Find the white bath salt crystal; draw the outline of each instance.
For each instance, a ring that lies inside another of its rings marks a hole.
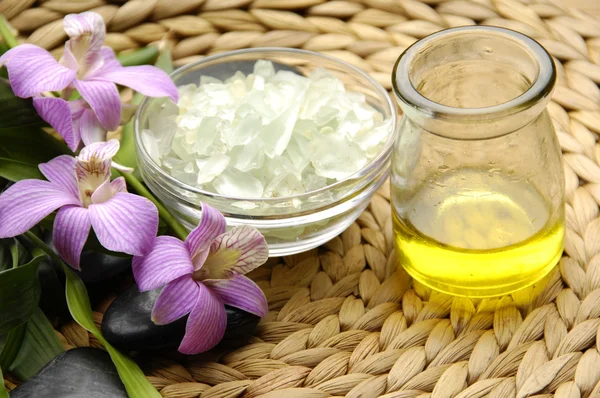
[[[368,154],[371,148],[376,149],[381,149],[379,144],[383,143],[388,138],[391,125],[391,121],[388,121],[384,123],[379,123],[376,127],[364,129],[359,132],[355,136],[351,138],[353,142],[357,143],[366,154]],[[367,155],[369,157],[373,157],[371,156]]]
[[[206,75],[202,75],[200,78],[200,85],[215,84],[223,84],[223,83],[220,79],[214,78],[216,77]],[[194,87],[194,91],[196,90],[196,86],[194,85],[190,85]]]
[[[264,148],[265,154],[271,158],[282,154],[289,143],[294,126],[298,116],[299,104],[293,104],[279,116],[268,124],[262,127],[262,130],[260,136],[265,145]]]
[[[252,73],[246,75],[240,71],[223,81],[210,76],[202,76],[199,80],[200,85],[179,86],[180,99],[177,105],[165,100],[156,100],[150,111],[148,131],[142,131],[142,141],[150,155],[176,178],[206,190],[230,196],[254,198],[267,197],[286,197],[321,189],[355,174],[380,152],[392,132],[392,126],[379,111],[369,104],[369,97],[362,92],[348,91],[336,74],[322,68],[314,69],[308,77],[288,70],[275,71],[273,62],[262,60],[255,63]],[[316,195],[308,201],[328,200],[334,197],[330,195]],[[302,206],[302,200],[295,204],[291,201],[281,202],[282,207]],[[241,207],[250,205],[240,200]]]
[[[263,142],[257,138],[252,140],[246,145],[242,145],[234,146],[229,153],[232,160],[232,166],[241,171],[246,172],[263,167],[265,155],[262,150]]]
[[[142,144],[148,153],[151,159],[153,159],[157,164],[161,165],[160,151],[159,146],[159,142],[154,136],[151,130],[143,129],[141,134]]]
[[[285,153],[290,160],[296,172],[301,174],[306,167],[310,163],[310,159],[307,155],[310,149],[310,144],[309,140],[304,137],[299,135],[294,135],[288,144]]]
[[[240,171],[234,168],[228,168],[213,181],[213,185],[218,193],[224,195],[236,197],[251,198],[258,198],[262,197],[264,189],[260,181],[255,178],[251,175]]]
[[[175,178],[187,184],[192,185],[196,185],[196,174],[194,166],[191,162],[186,162],[183,168],[178,167],[171,170],[171,175]]]
[[[305,192],[302,184],[298,178],[292,173],[286,172],[274,178],[265,188],[264,193],[264,197],[273,198],[294,196]]]
[[[184,139],[181,139],[184,137],[177,138],[176,136],[173,140],[171,151],[180,159],[187,161],[193,160],[194,156],[194,147],[186,144]]]
[[[258,60],[254,65],[253,69],[253,73],[258,76],[260,76],[266,79],[272,77],[275,73],[275,71],[273,63],[269,61],[265,60]]]
[[[265,88],[265,78],[262,76],[253,74],[249,74],[247,82],[246,87],[247,90],[252,91],[252,90],[263,91]]]
[[[325,178],[312,173],[310,173],[303,178],[305,190],[307,192],[314,191],[325,187],[329,185],[328,180]]]
[[[207,159],[203,160],[196,160],[196,164],[199,170],[197,176],[197,183],[201,185],[207,183],[212,182],[214,178],[220,175],[226,169],[230,162],[230,157],[221,153],[217,153]]]
[[[209,149],[219,134],[218,127],[220,120],[218,117],[204,117],[202,121],[199,126],[194,133],[194,137],[195,153],[202,155],[210,155]]]
[[[312,152],[311,157],[311,162],[317,175],[338,180],[345,179],[359,170],[367,163],[367,159],[364,153],[359,146],[345,139],[334,134],[316,136],[311,143]],[[336,148],[335,152],[332,148]]]
[[[231,148],[237,145],[244,145],[257,136],[262,131],[262,120],[261,116],[254,114],[247,114],[245,117],[237,118],[239,120],[237,124],[230,129],[223,131],[222,136],[223,141]]]
[[[322,107],[315,113],[314,118],[315,123],[319,126],[325,125],[329,123],[339,115],[339,110],[331,106],[326,105]]]

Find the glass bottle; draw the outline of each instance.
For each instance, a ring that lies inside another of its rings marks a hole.
[[[396,248],[400,263],[418,281],[436,290],[467,297],[484,297],[506,294],[530,285],[541,279],[555,266],[563,252],[565,223],[564,206],[564,181],[560,149],[546,106],[553,90],[556,74],[552,58],[540,44],[523,34],[502,28],[482,26],[468,26],[440,31],[415,43],[400,56],[395,66],[392,80],[394,91],[403,112],[399,135],[395,144],[392,165],[392,200]]]

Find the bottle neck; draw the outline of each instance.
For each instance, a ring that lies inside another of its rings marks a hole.
[[[510,133],[527,124],[543,111],[549,99],[556,79],[554,66],[550,56],[541,45],[524,35],[510,30],[493,27],[476,26],[450,29],[433,34],[416,43],[403,53],[396,64],[393,79],[394,92],[406,116],[425,130],[450,138],[472,140],[492,138]]]

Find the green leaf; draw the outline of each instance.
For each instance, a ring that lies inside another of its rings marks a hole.
[[[8,180],[13,181],[19,181],[25,179],[43,179],[43,176],[40,171],[38,167],[33,165],[10,159],[0,157],[0,176]]]
[[[28,126],[41,126],[44,124],[43,120],[39,117],[34,107],[31,99],[20,98],[14,95],[14,94],[7,79],[0,79],[0,113],[2,116],[0,119],[0,129],[9,128]]]
[[[46,162],[60,155],[67,154],[72,155],[72,153],[64,143],[59,141],[38,127],[13,127],[11,128],[0,128],[0,157],[10,158],[17,161],[37,166],[38,164]],[[0,120],[7,117],[4,113],[0,111]],[[0,100],[0,110],[2,105]]]
[[[21,243],[18,239],[12,238],[12,241],[9,247],[12,259],[12,267],[15,268],[21,264],[25,264],[25,263],[30,261],[32,258],[30,254],[27,250]]]
[[[10,398],[8,393],[5,388],[2,370],[0,367],[0,398]]]
[[[67,302],[72,316],[79,324],[95,336],[104,346],[110,355],[130,398],[159,398],[162,396],[158,392],[148,381],[141,370],[133,360],[119,352],[106,341],[97,327],[94,322],[90,303],[85,286],[76,274],[63,264],[63,269],[66,275],[66,290]]]
[[[61,343],[52,326],[39,307],[33,313],[26,324],[24,336],[17,355],[11,365],[8,369],[16,376],[23,381],[27,380],[36,374],[52,359],[64,351]]]
[[[6,19],[3,15],[0,15],[0,34],[4,42],[11,48],[17,47],[18,43],[16,36],[12,31]]]
[[[37,308],[40,296],[40,287],[37,272],[39,263],[44,257],[38,256],[25,265],[10,269],[0,272],[0,315],[0,334],[8,333],[12,329],[28,320],[31,315]]]
[[[26,323],[24,323],[11,330],[7,336],[0,354],[0,367],[8,370],[10,366],[14,361],[18,354],[25,335],[26,327]]]
[[[173,71],[173,66],[172,57],[170,52],[168,48],[165,48],[165,49],[161,51],[157,59],[156,58],[155,66],[169,74]]]
[[[129,53],[121,54],[117,55],[117,60],[120,62],[122,66],[131,66],[149,64],[153,63],[159,53],[159,49],[155,46],[148,46]]]
[[[123,127],[120,148],[114,159],[119,164],[137,169],[137,157],[134,133],[134,120],[131,120]],[[155,65],[167,73],[170,73],[173,69],[172,60],[170,52],[168,49],[163,49],[160,53],[156,61]],[[135,105],[139,105],[144,97],[141,93],[136,93],[132,99],[131,104]]]

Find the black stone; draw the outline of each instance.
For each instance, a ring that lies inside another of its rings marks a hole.
[[[85,284],[93,284],[104,281],[121,274],[131,269],[132,258],[112,255],[105,253],[90,251],[83,251],[80,262],[81,270],[76,272]]]
[[[38,274],[41,290],[41,295],[39,305],[45,314],[58,316],[62,318],[66,318],[70,317],[70,313],[68,307],[66,299],[64,283],[64,274],[62,271],[58,271],[51,261],[46,259],[41,261],[38,268]]]
[[[187,316],[167,325],[157,325],[152,322],[151,317],[152,309],[161,289],[141,293],[135,285],[115,299],[103,316],[102,331],[103,335],[111,344],[125,351],[142,351],[177,348],[184,336]],[[225,306],[228,319],[226,333],[220,345],[224,347],[237,347],[244,344],[247,339],[254,330],[260,319],[258,316],[246,312],[229,306]]]
[[[111,344],[121,349],[139,351],[178,347],[185,333],[186,317],[167,325],[157,325],[152,322],[151,317],[152,308],[161,290],[156,290],[145,292],[139,292],[138,287],[134,285],[114,300],[104,314],[102,325],[102,334]]]
[[[177,85],[194,84],[198,84],[201,76],[210,76],[221,80],[225,80],[233,76],[238,70],[247,75],[254,72],[253,71],[256,61],[252,60],[241,60],[239,61],[234,61],[205,66],[195,71],[190,71],[180,77],[177,81]],[[284,70],[293,72],[297,74],[302,74],[297,68],[283,64],[273,62],[275,71]]]
[[[10,398],[128,398],[127,393],[109,356],[105,351],[93,348],[76,348],[59,355],[50,362],[36,375],[21,385],[10,393]]]
[[[91,250],[84,248],[81,255],[80,262],[80,266],[81,270],[76,270],[71,268],[81,279],[87,285],[96,284],[107,280],[122,274],[131,269],[132,258],[129,256],[122,256]],[[54,249],[52,238],[52,233],[49,231],[44,237],[44,242]]]

